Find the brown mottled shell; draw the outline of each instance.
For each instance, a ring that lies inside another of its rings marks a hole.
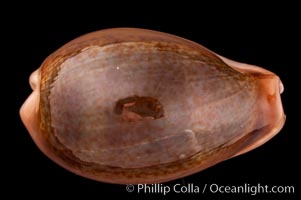
[[[72,172],[95,180],[114,183],[151,183],[167,181],[195,173],[234,156],[248,151],[262,144],[276,134],[282,127],[285,119],[281,105],[280,94],[282,87],[280,80],[275,74],[258,67],[237,63],[217,55],[202,46],[182,38],[167,34],[148,30],[121,28],[104,30],[88,34],[69,42],[46,59],[39,70],[31,76],[31,84],[34,91],[21,109],[21,117],[34,140],[42,151],[56,162]]]

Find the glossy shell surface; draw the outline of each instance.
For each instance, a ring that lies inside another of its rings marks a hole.
[[[24,104],[21,110],[21,117],[35,142],[44,153],[60,165],[77,174],[100,181],[115,183],[154,183],[176,179],[202,170],[224,160],[256,148],[274,136],[282,128],[285,118],[282,108],[280,94],[283,89],[281,81],[275,74],[261,68],[235,62],[222,57],[195,43],[176,36],[154,31],[139,29],[120,28],[104,30],[88,34],[71,41],[49,56],[42,65],[31,77],[32,94]]]

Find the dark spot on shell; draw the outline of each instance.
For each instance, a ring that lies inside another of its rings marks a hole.
[[[152,97],[147,97],[134,95],[129,97],[124,98],[117,101],[114,109],[114,113],[119,115],[123,115],[123,117],[128,117],[134,114],[137,117],[141,119],[146,118],[150,118],[155,119],[162,118],[164,115],[163,105],[156,99]]]

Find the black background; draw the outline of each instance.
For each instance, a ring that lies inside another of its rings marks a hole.
[[[73,197],[84,196],[88,199],[100,199],[106,194],[113,198],[121,194],[124,198],[141,199],[148,195],[142,194],[128,193],[123,185],[106,184],[86,179],[73,174],[58,166],[41,153],[31,139],[19,117],[18,110],[31,91],[28,81],[30,73],[38,68],[45,58],[58,48],[72,39],[89,32],[106,28],[121,27],[132,27],[152,29],[177,35],[191,40],[203,45],[217,53],[233,60],[261,66],[279,75],[285,88],[282,98],[285,112],[287,116],[286,124],[279,134],[263,146],[244,155],[228,160],[206,170],[182,179],[166,183],[165,184],[172,187],[175,183],[191,183],[201,186],[214,183],[222,185],[241,185],[247,183],[256,185],[259,183],[263,185],[295,185],[295,193],[298,193],[297,180],[297,165],[296,161],[298,145],[297,132],[292,130],[291,102],[293,90],[290,76],[295,65],[292,53],[295,43],[295,28],[297,24],[293,11],[281,5],[276,9],[257,6],[251,9],[249,4],[239,8],[225,9],[218,9],[216,5],[208,7],[193,5],[178,5],[177,10],[173,7],[163,8],[159,5],[134,5],[131,10],[116,3],[114,6],[84,6],[79,9],[64,8],[56,9],[49,8],[45,5],[31,11],[25,9],[21,12],[14,10],[15,19],[10,21],[7,31],[11,39],[10,47],[14,47],[10,52],[9,56],[13,56],[9,64],[14,67],[16,100],[14,114],[14,132],[10,134],[8,145],[15,147],[7,151],[10,158],[6,164],[10,167],[6,172],[9,176],[8,189],[13,189],[12,196],[17,195],[19,190],[24,197],[42,197],[38,194],[45,196],[66,196]],[[238,199],[291,199],[296,198],[297,194],[244,195],[232,194],[225,195],[219,194],[196,194],[176,195],[177,199],[189,199],[193,196],[199,199],[223,199],[227,197]],[[155,198],[164,198],[159,193]],[[59,5],[51,5],[55,8]]]

